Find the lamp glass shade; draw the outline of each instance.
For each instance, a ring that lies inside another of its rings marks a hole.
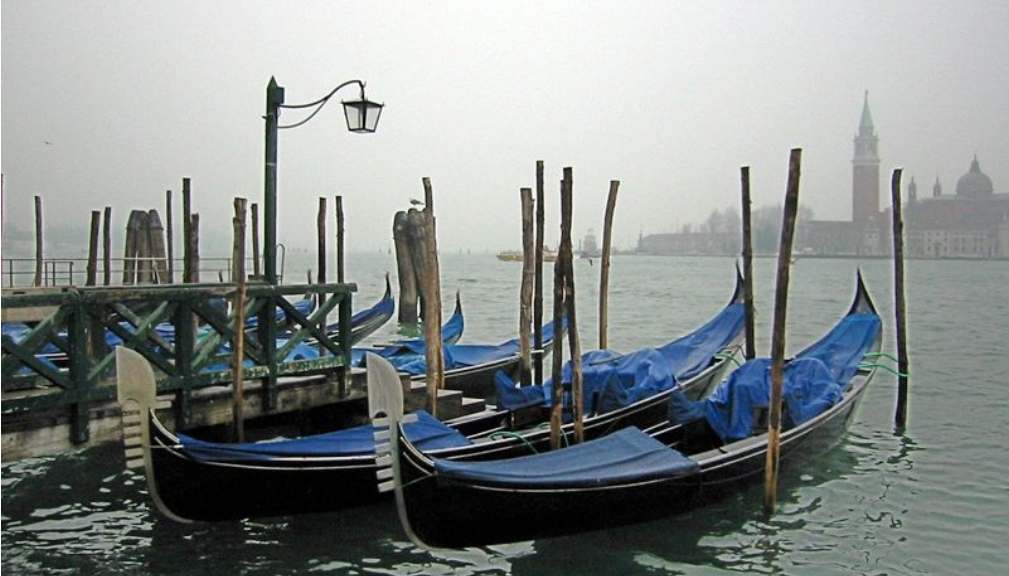
[[[362,98],[363,99],[352,101],[343,101],[343,103],[348,130],[357,133],[372,133],[376,131],[380,115],[384,105]]]

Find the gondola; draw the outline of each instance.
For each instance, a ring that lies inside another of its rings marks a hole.
[[[372,396],[387,403],[370,407],[378,438],[391,438],[376,451],[383,467],[376,473],[382,490],[395,490],[401,523],[410,538],[419,545],[437,548],[455,548],[551,537],[651,520],[694,506],[729,491],[739,483],[762,479],[767,447],[766,425],[752,415],[761,403],[748,407],[730,402],[768,392],[769,359],[754,359],[741,366],[702,403],[672,402],[669,420],[644,430],[630,426],[595,440],[551,452],[515,458],[476,462],[443,459],[420,451],[403,433],[402,402],[395,386],[382,387],[389,392]],[[876,370],[864,361],[880,349],[881,321],[859,275],[853,305],[829,333],[787,362],[785,370],[785,428],[781,434],[780,457],[783,464],[824,451],[840,440]],[[375,368],[377,382],[389,383],[391,367]]]
[[[330,511],[376,501],[380,495],[373,479],[377,469],[371,425],[279,442],[235,444],[207,442],[168,431],[155,415],[154,376],[149,364],[131,350],[117,349],[119,399],[123,407],[124,437],[128,467],[143,467],[154,506],[169,518],[181,521],[208,521]],[[409,432],[415,445],[441,458],[478,459],[526,453],[530,447],[538,443],[542,432],[534,430],[521,434],[514,429],[516,411],[500,408],[442,423],[425,415]],[[692,391],[704,388],[729,364],[728,356],[716,354],[733,350],[738,346],[734,340],[731,346],[711,351],[702,371],[678,384],[683,390]],[[586,419],[586,429],[602,433],[619,420],[635,421],[654,408],[646,400],[611,414],[592,415]],[[370,374],[380,362],[370,361],[367,368]],[[706,344],[695,340],[698,347]]]

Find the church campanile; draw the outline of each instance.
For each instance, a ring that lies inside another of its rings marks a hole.
[[[879,172],[878,137],[875,132],[868,101],[868,91],[866,91],[864,104],[857,134],[854,139],[853,173],[852,206],[852,218],[854,222],[866,223],[875,218],[879,211]]]

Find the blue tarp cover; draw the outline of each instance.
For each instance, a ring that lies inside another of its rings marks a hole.
[[[708,322],[691,333],[657,348],[645,348],[623,355],[610,350],[595,350],[582,355],[583,389],[586,413],[611,411],[672,388],[679,382],[691,378],[707,367],[714,355],[732,342],[742,329],[744,318],[743,304],[730,304]],[[536,393],[525,389],[517,395],[508,390],[508,379],[497,384],[499,404],[505,408],[514,409],[513,401],[527,405]],[[539,392],[547,406],[551,403],[552,381],[548,380]],[[572,364],[568,361],[563,368],[562,381],[567,388],[571,384]],[[564,399],[565,405],[570,405],[570,394],[565,392]]]
[[[274,457],[321,456],[340,456],[361,455],[374,453],[374,426],[366,425],[301,438],[253,443],[226,443],[206,442],[181,434],[177,435],[187,454],[198,460],[234,461],[239,460],[268,460]],[[406,434],[413,444],[423,450],[427,450],[468,445],[470,441],[457,431],[440,422],[424,411],[417,411],[418,421],[403,426]]]
[[[880,318],[873,314],[853,314],[845,317],[825,336],[787,363],[784,369],[783,396],[785,427],[796,426],[818,415],[839,401],[848,382],[855,373],[865,353],[874,342],[880,330]],[[697,403],[691,403],[682,398],[671,399],[670,416],[682,423],[702,412],[708,423],[724,442],[729,442],[749,437],[753,434],[754,409],[767,408],[769,401],[771,360],[767,358],[758,358],[748,362],[735,371],[706,399]]]
[[[698,470],[698,464],[675,450],[671,449],[634,427],[628,427],[607,436],[559,450],[522,457],[494,461],[472,462],[435,459],[436,471],[442,479],[531,488],[568,488],[602,486],[623,482],[682,476],[694,473]]]

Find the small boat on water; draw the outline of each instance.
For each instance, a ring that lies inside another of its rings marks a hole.
[[[676,394],[671,399],[668,418],[647,428],[624,427],[598,439],[555,451],[512,458],[473,462],[442,458],[418,448],[403,430],[414,417],[402,415],[402,400],[390,365],[368,367],[381,392],[368,392],[377,404],[371,406],[381,468],[376,474],[382,490],[395,491],[400,520],[408,536],[418,545],[440,548],[456,548],[552,537],[652,520],[693,506],[731,490],[739,483],[762,478],[768,442],[765,424],[758,415],[766,410],[769,382],[770,359],[752,359],[732,373],[707,399],[696,403]],[[853,304],[830,332],[787,362],[784,377],[783,428],[779,453],[782,464],[823,451],[840,440],[876,370],[865,361],[880,350],[881,321],[859,275]]]
[[[496,254],[497,258],[502,261],[515,262],[522,262],[524,257],[522,251],[512,250],[505,250]],[[557,252],[551,251],[548,247],[544,247],[543,256],[543,262],[552,262],[556,260]]]
[[[155,415],[155,382],[150,365],[136,353],[122,348],[117,350],[119,400],[122,405],[128,467],[143,467],[149,493],[157,509],[169,518],[181,521],[207,521],[331,511],[375,502],[380,496],[374,477],[380,466],[375,457],[374,428],[370,424],[307,437],[255,443],[210,442],[169,431]],[[417,422],[403,428],[415,447],[445,459],[476,460],[523,454],[542,443],[542,430],[522,428],[533,418],[537,424],[549,413],[542,405],[511,409],[502,406],[442,423],[421,412]],[[683,366],[692,366],[677,386],[693,398],[709,386],[731,361],[725,352],[738,348],[738,330],[731,331],[730,346],[725,346],[725,330],[710,330],[711,322],[680,339],[686,353],[676,355]],[[615,412],[594,414],[585,419],[588,434],[604,434],[621,421],[638,423],[664,414],[664,402],[654,403],[645,398]],[[398,383],[401,375],[382,357],[370,354],[367,363],[368,375],[386,365]],[[373,392],[369,376],[369,397]],[[689,353],[695,346],[699,353]],[[570,434],[571,424],[564,429]]]

